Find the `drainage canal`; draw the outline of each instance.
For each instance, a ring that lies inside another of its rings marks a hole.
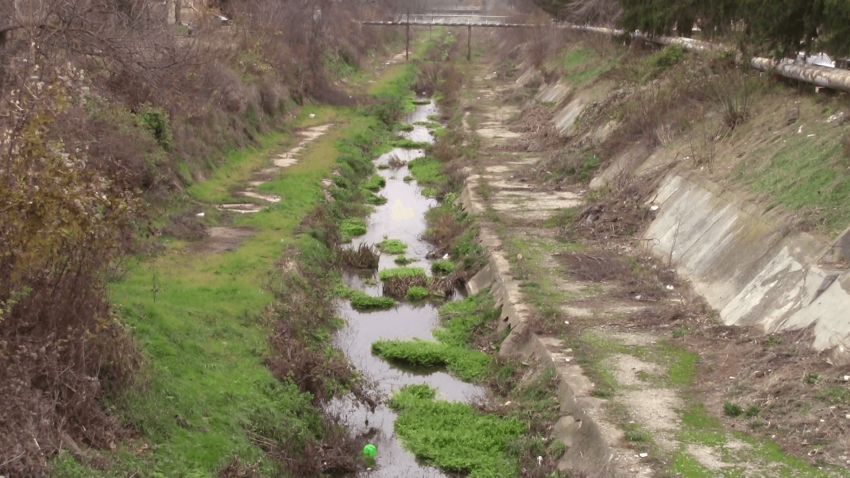
[[[354,311],[347,302],[340,304],[340,313],[348,323],[335,336],[336,344],[366,377],[376,382],[381,392],[387,394],[407,384],[427,384],[439,390],[439,397],[446,400],[467,402],[485,393],[482,388],[459,380],[442,371],[421,372],[413,370],[403,370],[388,363],[371,353],[371,344],[378,339],[399,339],[420,338],[434,340],[431,331],[439,325],[438,306],[432,303],[414,304],[402,301],[392,310],[369,312]],[[425,212],[438,204],[435,200],[424,196],[420,187],[413,181],[407,182],[403,180],[409,173],[406,162],[424,155],[422,150],[396,148],[375,160],[376,166],[388,165],[394,157],[405,165],[393,168],[379,169],[379,173],[387,181],[382,193],[387,199],[386,205],[377,206],[368,219],[366,234],[352,240],[354,248],[362,243],[377,244],[386,238],[402,240],[408,246],[406,256],[413,261],[408,265],[430,270],[429,245],[420,238],[426,228]],[[419,464],[412,455],[402,449],[392,428],[396,414],[384,405],[379,405],[374,411],[353,402],[338,401],[332,404],[335,413],[345,419],[350,432],[363,439],[363,445],[371,443],[377,446],[376,468],[359,474],[363,476],[394,478],[401,477],[441,477],[448,476],[435,468]],[[404,121],[413,125],[413,130],[403,135],[416,142],[433,142],[433,137],[426,127],[419,124],[428,121],[429,116],[437,112],[433,102],[419,106]],[[367,278],[356,274],[345,274],[346,285],[374,296],[382,295],[381,285],[375,274]],[[393,255],[382,254],[378,270],[396,267]]]

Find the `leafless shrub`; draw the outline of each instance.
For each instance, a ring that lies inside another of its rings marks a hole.
[[[346,266],[358,269],[377,269],[380,258],[380,252],[374,245],[370,245],[362,242],[357,248],[344,248],[337,245],[335,248],[335,255],[340,262]]]
[[[690,151],[690,159],[694,165],[699,167],[704,166],[712,166],[715,160],[716,154],[716,139],[714,134],[710,133],[707,126],[704,123],[697,131],[693,131],[688,138],[688,143]]]
[[[734,67],[722,69],[719,73],[710,75],[708,83],[712,98],[721,108],[724,122],[730,130],[735,128],[750,118],[759,87],[757,80],[751,73],[744,72]]]
[[[406,162],[405,162],[400,159],[395,155],[394,155],[388,160],[387,165],[392,169],[397,169],[402,167],[406,165]]]
[[[437,88],[440,82],[443,73],[442,68],[442,63],[435,61],[425,61],[418,64],[416,78],[413,87],[414,91],[420,94],[431,96]]]
[[[568,266],[568,273],[572,276],[579,280],[594,282],[604,282],[624,277],[628,272],[628,268],[625,263],[609,251],[602,251],[593,253],[569,253],[561,256]]]

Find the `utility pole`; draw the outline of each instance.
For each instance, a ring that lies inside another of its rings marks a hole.
[[[409,61],[409,57],[410,37],[410,13],[409,8],[407,12],[406,31],[406,61]]]
[[[468,62],[471,61],[471,29],[471,25],[469,25],[468,28],[468,51],[467,58]]]

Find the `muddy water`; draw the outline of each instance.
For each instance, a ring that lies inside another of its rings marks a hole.
[[[484,394],[481,388],[461,381],[442,371],[426,371],[402,370],[371,354],[371,343],[379,339],[405,339],[414,338],[433,339],[431,331],[439,325],[438,304],[413,304],[401,302],[393,310],[363,313],[353,310],[347,302],[340,305],[340,313],[347,321],[347,326],[340,330],[335,339],[336,345],[345,352],[354,365],[370,379],[377,383],[381,391],[388,394],[406,384],[427,384],[437,389],[441,398],[454,401],[468,401]],[[364,243],[376,244],[386,238],[403,240],[408,246],[406,257],[416,260],[409,266],[418,266],[430,271],[430,260],[426,258],[431,247],[419,237],[426,230],[425,212],[437,204],[435,200],[424,197],[415,181],[405,183],[402,179],[410,173],[407,166],[394,169],[383,169],[378,171],[386,180],[386,186],[380,193],[389,199],[385,205],[378,206],[368,219],[368,233],[352,241],[354,246]],[[351,431],[362,440],[363,444],[372,443],[378,448],[375,468],[354,476],[387,477],[443,477],[447,475],[432,467],[420,465],[412,455],[402,449],[392,428],[396,414],[383,405],[377,407],[373,412],[350,401],[338,401],[331,405],[345,420]],[[367,285],[363,277],[351,274],[343,278],[348,285],[376,296],[381,294],[381,286],[376,274],[370,277],[378,285]],[[395,149],[374,160],[377,165],[386,164],[393,156],[404,162],[425,155],[422,150]],[[418,106],[406,119],[406,123],[425,122],[430,114],[436,114],[436,106],[432,103]],[[415,125],[413,130],[403,135],[415,141],[429,142],[434,139],[424,126]],[[395,256],[383,254],[378,269],[398,267],[394,262]]]

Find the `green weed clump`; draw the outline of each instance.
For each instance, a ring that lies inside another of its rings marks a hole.
[[[364,186],[365,189],[374,192],[376,192],[383,188],[386,184],[386,180],[381,176],[376,174],[372,176]]]
[[[387,199],[385,196],[373,194],[373,193],[369,191],[365,191],[364,197],[364,201],[368,204],[375,205],[382,205],[387,203]]]
[[[394,423],[394,429],[401,439],[404,447],[410,451],[419,459],[434,465],[446,472],[464,474],[472,478],[507,476],[517,476],[517,461],[507,453],[507,444],[525,432],[526,426],[519,420],[502,418],[498,416],[481,414],[468,404],[435,400],[436,390],[426,385],[408,385],[393,394],[389,401],[389,406],[400,415]]]
[[[405,297],[409,300],[421,300],[426,298],[430,295],[429,291],[427,287],[417,286],[411,286],[408,290]]]
[[[405,132],[409,132],[413,131],[415,125],[411,124],[400,124],[395,128],[399,131]]]
[[[364,220],[359,218],[349,218],[344,220],[343,220],[339,227],[340,238],[343,243],[350,241],[354,237],[362,235],[368,231]]]
[[[486,353],[448,344],[418,339],[408,341],[394,340],[382,340],[372,343],[372,351],[386,360],[418,367],[444,367],[454,375],[465,381],[474,381],[482,378],[486,375],[491,359]],[[427,289],[422,288],[427,293]]]
[[[377,297],[371,296],[362,291],[341,285],[334,290],[337,296],[349,299],[353,309],[359,311],[382,310],[390,309],[396,304],[395,300],[389,297]]]
[[[386,239],[378,244],[378,248],[383,252],[389,254],[403,254],[407,251],[408,245],[399,239]]]
[[[744,412],[741,406],[737,404],[728,401],[724,402],[723,407],[724,414],[731,417],[736,417],[740,416]]]
[[[394,260],[395,263],[401,266],[404,266],[413,262],[415,262],[415,259],[406,257],[405,255],[398,255]]]
[[[431,263],[431,270],[434,275],[447,275],[452,273],[455,269],[455,265],[452,261],[448,260],[439,260]]]
[[[439,312],[444,324],[432,332],[437,342],[417,339],[407,341],[395,340],[383,340],[372,343],[372,351],[386,360],[404,363],[412,366],[429,367],[446,367],[449,372],[465,381],[479,381],[485,378],[491,359],[487,354],[473,348],[473,343],[486,327],[498,319],[498,310],[493,307],[492,298],[485,294],[477,294],[462,300],[451,302],[441,307]]]
[[[430,145],[429,143],[423,142],[418,142],[411,140],[407,138],[401,138],[391,142],[392,147],[407,149],[423,149]]]
[[[386,269],[379,271],[379,280],[412,278],[420,276],[425,277],[426,273],[424,269],[419,267],[397,267],[399,268]]]
[[[442,164],[439,160],[427,157],[423,157],[409,161],[408,165],[411,175],[418,181],[420,185],[429,186],[441,186],[448,180],[447,176],[443,173]]]

